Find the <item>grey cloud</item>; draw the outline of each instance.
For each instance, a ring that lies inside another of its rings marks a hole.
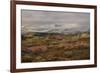
[[[74,33],[76,30],[81,31],[88,31],[89,28],[90,30],[90,14],[88,13],[84,13],[68,12],[61,12],[45,11],[36,11],[32,10],[34,11],[30,10],[22,10],[21,15],[22,13],[21,17],[22,15],[22,32],[24,33],[29,31],[33,32],[38,31],[43,31],[41,30],[48,31],[56,29],[60,31],[62,31],[62,29],[69,29],[69,26],[71,30],[72,28]],[[58,28],[54,25],[61,25],[61,28]]]

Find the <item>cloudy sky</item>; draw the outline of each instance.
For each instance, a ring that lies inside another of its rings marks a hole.
[[[90,14],[88,13],[84,13],[68,12],[62,12],[46,11],[42,11],[26,10],[21,10],[21,17],[22,21],[21,19],[22,22],[21,27],[22,33],[33,32],[55,32],[64,33],[68,33],[81,32],[88,31],[90,26],[89,27],[90,23]]]

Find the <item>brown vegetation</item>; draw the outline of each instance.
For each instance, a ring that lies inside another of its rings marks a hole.
[[[21,55],[22,62],[37,62],[52,61],[63,61],[67,60],[65,61],[70,60],[82,60],[89,59],[90,57],[90,51],[89,38],[89,34],[85,33],[87,34],[81,33],[81,35],[76,34],[72,35],[56,34],[49,34],[41,36],[39,34],[38,36],[34,35],[31,32],[31,35],[29,34],[28,33],[29,37],[27,35],[24,35],[28,37],[24,37],[24,39],[22,39],[22,57]]]

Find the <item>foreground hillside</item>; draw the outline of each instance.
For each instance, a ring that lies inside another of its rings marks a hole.
[[[90,58],[90,47],[89,42],[90,38],[89,37],[89,33],[85,32],[82,33],[74,34],[65,35],[65,34],[46,33],[31,33],[23,34],[22,37],[22,42],[21,40],[22,44],[21,55],[22,62],[38,62],[53,61],[61,61],[76,60],[85,60]]]

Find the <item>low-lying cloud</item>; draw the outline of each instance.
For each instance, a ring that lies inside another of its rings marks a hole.
[[[88,13],[68,12],[62,12],[46,11],[42,11],[26,10],[22,10],[21,13],[22,19],[21,17],[22,21],[22,25],[21,27],[22,33],[33,32],[63,32],[68,33],[66,32],[70,33],[68,32],[73,33],[78,31],[82,32],[87,31],[90,29],[90,14]]]

